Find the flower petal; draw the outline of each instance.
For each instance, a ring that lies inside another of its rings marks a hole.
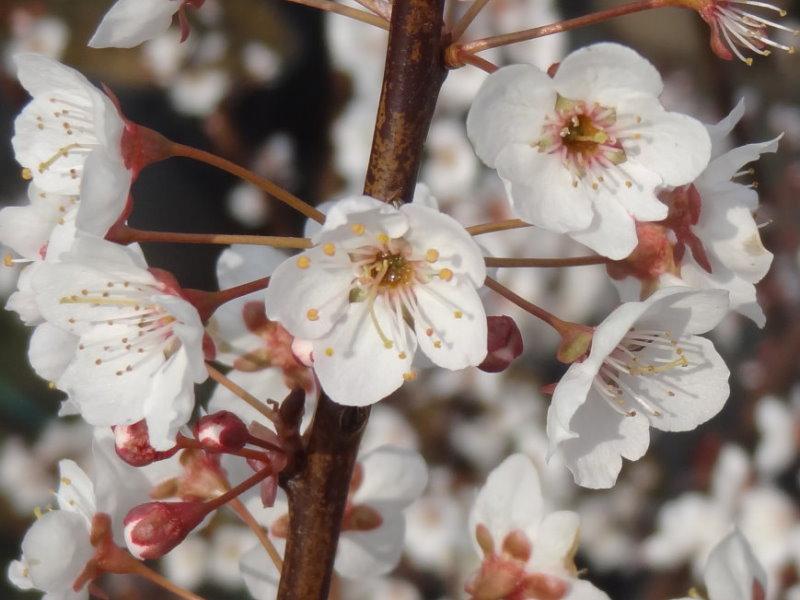
[[[22,542],[22,550],[30,579],[35,587],[43,591],[57,593],[71,589],[72,584],[94,552],[89,542],[89,532],[84,516],[68,511],[58,510],[45,513],[29,529]]]
[[[709,556],[704,577],[710,600],[724,600],[730,598],[740,598],[744,600],[761,600],[766,597],[767,576],[763,566],[757,560],[748,541],[737,528],[733,531],[715,547]],[[756,595],[755,589],[761,589],[760,595]]]
[[[358,459],[363,469],[364,477],[361,485],[352,497],[353,502],[367,505],[383,513],[394,511],[398,513],[419,498],[428,483],[428,469],[424,460],[416,451],[385,445],[368,452]]]
[[[132,48],[168,30],[172,22],[173,15],[179,10],[181,3],[177,1],[153,0],[118,0],[104,16],[88,44],[91,48]]]
[[[49,323],[45,322],[35,328],[29,342],[28,359],[37,375],[50,382],[58,382],[75,354],[78,343],[78,337]]]
[[[353,579],[361,579],[386,574],[396,567],[400,560],[403,550],[405,531],[405,517],[400,513],[389,512],[381,514],[383,521],[377,529],[368,531],[343,531],[339,540],[334,567],[337,573],[345,577]]]
[[[314,341],[314,369],[325,392],[337,403],[352,406],[363,406],[375,403],[390,394],[402,385],[405,375],[411,372],[411,364],[417,342],[410,329],[404,322],[399,322],[378,298],[373,307],[374,317],[384,333],[391,335],[396,342],[389,348],[381,338],[371,318],[367,301],[349,304],[342,320],[338,321],[328,335]]]
[[[102,147],[91,152],[84,163],[80,194],[81,200],[79,204],[76,222],[78,229],[104,238],[111,226],[119,220],[125,210],[131,183],[131,172],[115,157],[110,154]]]
[[[556,95],[553,83],[546,73],[531,65],[512,65],[500,69],[486,78],[474,100],[467,117],[467,134],[475,149],[476,154],[490,167],[495,167],[498,154],[510,144],[532,144],[540,138],[545,115],[555,107]]]
[[[418,309],[414,315],[415,331],[419,346],[434,363],[440,367],[456,370],[480,364],[486,356],[488,335],[486,314],[480,297],[471,282],[459,281],[455,279],[449,282],[438,280],[433,280],[424,285],[417,286],[414,291],[416,296]]]
[[[605,90],[623,88],[629,93],[638,92],[655,97],[659,97],[663,89],[663,82],[658,72],[652,64],[630,48],[615,43],[598,43],[578,49],[570,54],[561,62],[553,79],[554,84],[561,95],[570,99],[587,99],[601,101]]]
[[[595,199],[594,206],[595,212],[591,224],[587,229],[569,232],[570,237],[597,252],[614,260],[620,260],[628,256],[635,248],[638,243],[635,221],[628,211],[613,196],[600,195]]]

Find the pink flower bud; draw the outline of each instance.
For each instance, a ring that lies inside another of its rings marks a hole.
[[[204,503],[192,502],[149,502],[136,507],[129,512],[124,520],[124,535],[127,547],[134,556],[143,560],[160,558],[182,542],[185,538],[203,519],[208,511]]]
[[[227,452],[239,450],[244,446],[250,436],[245,424],[234,413],[227,411],[220,411],[200,418],[195,428],[197,440],[208,450],[214,452]]]
[[[521,334],[514,320],[508,316],[488,316],[487,320],[488,324],[488,354],[478,368],[486,372],[502,372],[523,352],[523,342]]]
[[[112,427],[115,437],[115,449],[118,456],[128,464],[138,467],[147,465],[173,456],[178,450],[178,446],[166,451],[158,451],[150,445],[148,430],[146,422],[142,420],[130,425],[120,425]]]

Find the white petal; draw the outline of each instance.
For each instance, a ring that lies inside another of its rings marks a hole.
[[[616,198],[610,195],[598,195],[594,202],[594,217],[589,227],[583,230],[569,232],[570,237],[587,246],[596,252],[615,260],[620,260],[628,256],[635,248],[638,243],[635,220]]]
[[[120,48],[131,48],[156,37],[170,28],[173,15],[179,10],[180,2],[176,0],[117,0],[110,10],[106,13],[88,44],[90,47],[97,48],[115,47]]]
[[[126,206],[131,182],[131,173],[120,161],[118,156],[113,156],[104,148],[98,148],[90,153],[85,162],[80,193],[81,200],[78,209],[76,222],[78,229],[101,237],[105,236],[111,226],[120,219]]]
[[[570,428],[579,435],[560,444],[560,449],[577,485],[593,489],[613,487],[622,466],[622,459],[637,460],[643,456],[649,445],[649,421],[639,413],[631,417],[621,415],[613,410],[602,397],[592,391],[585,402],[576,412],[570,423]]]
[[[474,100],[467,117],[467,133],[479,157],[490,167],[494,167],[499,153],[507,146],[514,143],[531,144],[539,139],[545,115],[555,107],[556,95],[553,83],[546,73],[531,65],[512,65],[500,69],[486,78]]]
[[[570,511],[558,511],[549,514],[543,519],[538,529],[534,543],[534,549],[529,566],[535,571],[546,571],[553,570],[567,574],[572,574],[574,567],[574,555],[577,549],[580,523],[580,518],[577,513]]]
[[[735,598],[745,600],[760,600],[765,597],[767,578],[764,568],[757,560],[747,540],[737,528],[718,544],[709,556],[704,578],[709,594],[710,600],[725,600]],[[754,592],[757,586],[761,589],[761,595],[757,596]]]
[[[668,330],[675,338],[683,333],[702,334],[714,328],[726,314],[729,306],[728,292],[724,290],[693,290],[682,287],[660,289],[650,297],[645,304],[646,310],[636,323],[636,328],[643,329]]]
[[[187,364],[185,368],[191,371],[191,378],[194,383],[201,383],[208,378],[203,349],[203,339],[205,331],[197,311],[194,306],[182,298],[174,295],[162,294],[152,295],[152,300],[170,314],[177,321],[173,325],[172,330],[175,336],[181,340],[181,351],[186,353]]]
[[[480,556],[481,550],[474,538],[477,525],[483,524],[489,530],[496,546],[500,544],[508,533],[515,530],[528,531],[536,531],[543,517],[543,501],[538,473],[534,465],[528,457],[522,454],[514,454],[507,458],[489,474],[486,483],[479,493],[469,517],[469,530],[475,548]],[[530,540],[535,544],[537,540]]]
[[[730,393],[728,382],[730,373],[724,361],[715,350],[712,342],[702,337],[692,336],[687,340],[678,343],[689,363],[688,367],[678,367],[654,376],[644,375],[628,379],[634,392],[647,399],[661,414],[655,416],[648,411],[644,412],[653,427],[666,431],[688,431],[709,420],[722,409]],[[675,359],[674,351],[661,351],[648,347],[637,354],[641,364],[654,364]]]
[[[332,205],[320,230],[312,239],[316,244],[325,241],[336,241],[342,235],[354,244],[358,244],[358,238],[354,238],[350,228],[345,226],[349,224],[360,224],[364,226],[366,231],[365,238],[371,234],[384,233],[393,239],[403,236],[408,228],[407,218],[390,204],[368,196],[357,196],[343,199]]]
[[[582,580],[575,580],[570,583],[570,588],[563,600],[609,600],[609,596],[604,592],[595,587],[593,584],[588,581]]]
[[[719,156],[724,149],[723,146],[724,141],[745,114],[745,101],[742,97],[737,104],[725,118],[713,125],[706,125],[707,129],[712,142],[712,156]]]
[[[668,213],[668,207],[657,198],[655,189],[663,183],[661,177],[655,172],[634,161],[629,161],[621,164],[612,169],[603,170],[603,181],[594,181],[599,189],[586,192],[593,198],[608,197],[608,201],[617,201],[633,217],[638,221],[659,221],[665,219]],[[587,182],[583,181],[584,189],[588,186]]]
[[[415,203],[403,205],[400,210],[408,217],[409,229],[404,238],[417,251],[423,255],[430,249],[436,249],[439,258],[430,265],[436,269],[449,268],[458,274],[466,274],[474,287],[482,286],[486,276],[485,262],[480,248],[460,223],[451,217],[431,208],[419,204]]]
[[[663,83],[658,72],[652,64],[630,48],[618,44],[608,43],[598,43],[575,50],[561,62],[553,79],[554,84],[561,95],[570,99],[587,99],[601,101],[605,90],[623,88],[630,93],[638,92],[656,97],[662,93]]]
[[[78,337],[63,330],[49,323],[45,322],[35,328],[29,342],[28,355],[29,362],[37,374],[47,381],[56,383],[61,377],[77,351]]]
[[[366,302],[359,302],[348,305],[344,318],[335,324],[329,335],[314,341],[314,368],[324,391],[337,403],[352,406],[362,406],[372,404],[386,397],[402,385],[405,374],[411,372],[411,363],[417,344],[412,332],[404,322],[400,323],[383,305],[382,298],[377,298],[373,309],[375,317],[386,335],[392,333],[396,342],[388,349],[372,322]],[[402,328],[397,332],[396,324]],[[374,373],[381,373],[379,378]]]
[[[497,156],[497,168],[515,212],[524,220],[542,228],[558,233],[585,229],[592,222],[592,204],[589,195],[579,186],[573,186],[574,177],[563,164],[558,154],[541,153],[537,147],[526,144],[506,145]]]
[[[18,560],[14,560],[8,565],[7,576],[9,581],[16,587],[22,590],[28,590],[33,589],[33,584],[28,575],[28,569],[22,561]]]
[[[418,305],[418,312],[414,315],[415,331],[420,348],[436,365],[453,370],[463,369],[470,366],[477,366],[485,359],[487,351],[487,319],[481,299],[470,281],[458,281],[455,276],[450,282],[433,280],[426,284],[416,286],[414,290]],[[434,330],[431,336],[427,335],[430,329]]]
[[[665,111],[657,99],[646,96],[630,96],[619,102],[617,108],[619,115],[634,115],[642,121],[637,125],[630,125],[630,131],[639,135],[638,139],[625,138],[621,141],[629,161],[636,162],[660,175],[664,185],[678,186],[690,183],[698,177],[709,164],[711,147],[710,138],[704,126],[698,121],[686,115]]]
[[[729,182],[742,167],[759,159],[763,153],[777,153],[779,142],[784,135],[779,136],[766,142],[754,143],[734,148],[727,152],[713,159],[698,180],[697,185],[701,186],[705,183],[722,182]]]
[[[570,425],[575,413],[586,401],[590,389],[599,369],[599,364],[590,360],[573,363],[559,381],[554,391],[547,413],[547,423],[546,428],[550,449],[548,454],[552,455],[558,445],[564,441],[577,436]]]
[[[428,470],[424,459],[416,451],[385,445],[370,451],[359,458],[365,478],[353,497],[353,502],[367,505],[383,513],[392,511],[399,512],[420,497],[428,482]]]
[[[22,542],[22,549],[25,561],[28,566],[30,579],[35,587],[41,590],[54,593],[64,592],[68,590],[94,552],[89,542],[89,531],[84,517],[73,512],[59,510],[46,513],[33,524],[26,534]]]
[[[276,269],[271,278],[265,297],[266,311],[270,318],[279,322],[293,335],[305,339],[316,339],[327,334],[347,309],[350,287],[355,274],[347,253],[340,249],[332,256],[326,255],[321,247],[317,246],[285,261]],[[315,318],[309,318],[309,311],[316,311]]]
[[[185,348],[181,348],[164,363],[153,375],[149,393],[143,393],[144,399],[143,409],[148,428],[150,443],[156,450],[167,450],[175,446],[175,437],[179,429],[190,419],[194,405],[194,390],[189,372],[190,368],[188,354]]]
[[[93,484],[86,473],[73,461],[68,459],[59,460],[59,486],[56,496],[60,510],[74,512],[82,516],[86,521],[87,529],[91,524],[91,519],[97,511],[97,505]]]
[[[337,573],[345,577],[353,579],[361,579],[386,574],[395,568],[399,562],[402,554],[405,534],[405,520],[402,514],[391,512],[382,514],[383,522],[377,529],[368,531],[344,531],[340,537],[334,567]]]

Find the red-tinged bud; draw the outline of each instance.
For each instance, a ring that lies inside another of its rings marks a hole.
[[[278,480],[277,475],[271,475],[263,480],[260,485],[260,496],[262,504],[265,508],[273,506],[277,498],[278,484]]]
[[[124,535],[127,547],[134,556],[142,560],[155,559],[162,557],[182,542],[191,531],[200,524],[209,510],[202,502],[151,502],[137,506],[128,513],[124,520]]]
[[[178,446],[166,451],[158,451],[150,445],[148,430],[146,422],[142,420],[130,425],[120,425],[112,427],[115,438],[115,449],[118,456],[128,464],[137,467],[145,466],[154,462],[170,458],[179,450]]]
[[[197,439],[207,450],[215,452],[230,452],[239,450],[244,447],[249,437],[249,433],[245,424],[233,413],[229,411],[221,411],[201,417],[195,427],[195,434]]]
[[[487,316],[488,334],[488,350],[485,360],[477,367],[486,372],[496,373],[504,371],[523,352],[523,340],[519,329],[512,317],[505,316]]]

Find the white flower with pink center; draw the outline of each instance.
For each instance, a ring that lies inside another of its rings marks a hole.
[[[374,404],[417,375],[411,365],[418,345],[435,365],[454,370],[481,364],[487,352],[487,319],[477,291],[485,279],[485,263],[479,247],[459,223],[428,205],[430,198],[418,190],[414,202],[398,208],[366,196],[348,198],[338,202],[328,212],[326,222],[312,238],[316,246],[283,262],[275,271],[266,294],[266,313],[295,336],[313,342],[313,367],[325,392],[337,403],[351,405]]]
[[[202,345],[204,330],[196,309],[179,295],[177,284],[166,277],[157,278],[135,250],[87,236],[79,236],[70,252],[63,254],[59,263],[41,263],[34,274],[32,284],[37,305],[45,321],[33,334],[29,357],[36,370],[68,394],[88,422],[96,426],[131,424],[142,419],[147,421],[151,444],[158,450],[172,448],[177,429],[188,421],[194,406],[193,384],[203,382],[207,376]]]
[[[670,288],[657,291],[647,301],[626,303],[615,310],[593,331],[590,353],[584,359],[572,364],[555,388],[547,418],[547,432],[552,453],[560,450],[577,484],[592,488],[607,488],[614,485],[622,465],[622,459],[639,460],[649,447],[649,427],[667,431],[688,431],[710,419],[720,411],[729,395],[729,370],[710,341],[697,335],[714,328],[725,315],[729,305],[727,290],[692,291],[685,288]]]
[[[539,227],[566,234],[611,259],[625,258],[637,244],[635,221],[657,221],[666,217],[668,208],[655,197],[658,187],[683,185],[692,181],[709,162],[710,140],[702,124],[685,115],[665,111],[658,100],[664,85],[655,67],[632,50],[616,44],[602,43],[582,48],[564,58],[553,77],[531,65],[514,65],[497,70],[485,82],[472,105],[467,122],[468,134],[479,157],[501,176],[514,211],[523,219]]]
[[[545,512],[538,473],[530,459],[522,454],[513,454],[490,473],[486,483],[479,493],[469,519],[475,549],[482,557],[481,565],[465,587],[469,597],[478,600],[525,600],[531,598],[540,598],[550,600],[607,600],[608,596],[589,582],[579,579],[574,559],[578,546],[580,520],[576,513],[569,511]]]

